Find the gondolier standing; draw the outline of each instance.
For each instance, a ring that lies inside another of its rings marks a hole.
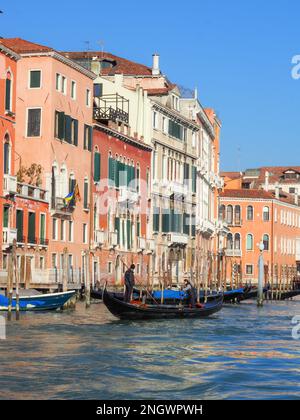
[[[183,291],[187,293],[188,299],[188,303],[191,308],[195,308],[196,304],[196,295],[195,290],[191,282],[187,279],[184,280],[185,288],[183,288]]]
[[[124,301],[128,303],[130,302],[133,289],[135,282],[134,274],[135,266],[136,265],[132,264],[129,269],[125,272],[124,280],[125,284],[125,290]]]

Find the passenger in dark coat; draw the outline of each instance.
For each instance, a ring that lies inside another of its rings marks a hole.
[[[135,266],[133,263],[130,268],[125,272],[124,280],[125,284],[125,290],[124,301],[128,303],[130,302],[132,293],[133,292],[133,288],[135,284],[135,280],[134,275]]]
[[[195,289],[190,281],[186,279],[185,281],[184,279],[185,287],[183,290],[186,294],[187,292],[188,300],[188,304],[191,308],[195,308],[196,304],[196,294]]]

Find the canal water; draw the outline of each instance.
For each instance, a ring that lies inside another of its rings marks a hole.
[[[246,302],[239,305],[226,306],[220,313],[209,319],[142,322],[129,322],[119,321],[109,314],[102,303],[94,304],[86,311],[84,304],[78,303],[75,311],[48,313],[22,313],[20,322],[12,321],[7,328],[7,339],[0,342],[0,399],[7,399],[227,399],[300,399],[300,342],[292,338],[292,318],[300,314],[300,301],[267,303],[260,311],[254,302]]]

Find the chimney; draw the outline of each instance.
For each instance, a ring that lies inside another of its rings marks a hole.
[[[275,198],[278,199],[280,198],[280,191],[279,184],[278,181],[275,185]]]
[[[269,189],[269,173],[267,170],[265,173],[265,191],[267,191],[268,193]]]
[[[159,54],[154,53],[152,57],[153,57],[152,74],[153,76],[157,76],[160,75],[160,71],[159,62],[160,57]]]

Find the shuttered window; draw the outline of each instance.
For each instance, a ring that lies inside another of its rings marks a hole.
[[[115,187],[116,177],[116,160],[111,157],[109,157],[109,172],[108,176],[109,180],[109,186],[111,187]]]
[[[183,140],[183,135],[184,131],[182,126],[181,125],[174,121],[170,120],[169,123],[169,135],[176,138],[180,140]]]
[[[88,209],[88,189],[89,191],[88,185],[88,181],[85,180],[84,183],[84,209]]]
[[[78,146],[78,120],[74,119],[72,119],[72,143],[76,146]]]
[[[170,214],[168,210],[163,210],[162,219],[162,232],[165,233],[169,233],[170,231]]]
[[[84,149],[87,150],[91,151],[92,149],[92,127],[87,125],[84,125]]]
[[[32,244],[35,244],[36,242],[35,236],[36,238],[35,231],[35,213],[29,212],[28,215],[28,242]]]
[[[160,209],[156,207],[154,207],[153,210],[153,231],[155,232],[159,232],[160,230]]]
[[[197,168],[194,166],[192,166],[192,192],[195,193],[197,192]]]
[[[36,108],[34,109],[28,109],[27,119],[27,137],[38,137],[40,136],[41,128],[41,110],[40,108]]]
[[[12,84],[11,80],[7,78],[6,81],[5,101],[5,109],[6,111],[10,111],[12,110],[11,103],[11,92]]]
[[[44,244],[45,238],[45,214],[41,214],[40,217],[40,240],[41,244]]]
[[[189,185],[190,173],[190,165],[186,163],[184,163],[184,185],[188,186]]]
[[[16,215],[16,219],[17,237],[17,242],[22,243],[24,242],[23,235],[23,226],[24,222],[23,221],[24,215],[22,210],[17,210]]]
[[[189,215],[186,213],[184,213],[183,216],[183,233],[187,235],[190,235],[190,215]]]
[[[196,217],[194,214],[191,218],[191,236],[194,237],[196,236]]]
[[[132,235],[131,226],[132,224],[130,220],[127,220],[127,249],[129,250],[131,249]]]
[[[66,115],[65,116],[65,141],[69,143],[72,143],[72,118],[70,116]]]
[[[95,152],[94,155],[94,182],[98,182],[100,181],[101,165],[101,156],[99,152]]]
[[[121,218],[117,217],[115,219],[115,230],[117,233],[117,241],[119,245],[120,243],[120,219]]]
[[[9,226],[9,207],[7,206],[3,206],[3,226],[4,228],[8,228]]]
[[[39,70],[33,70],[31,71],[30,72],[30,88],[40,88],[41,86],[41,71]]]

